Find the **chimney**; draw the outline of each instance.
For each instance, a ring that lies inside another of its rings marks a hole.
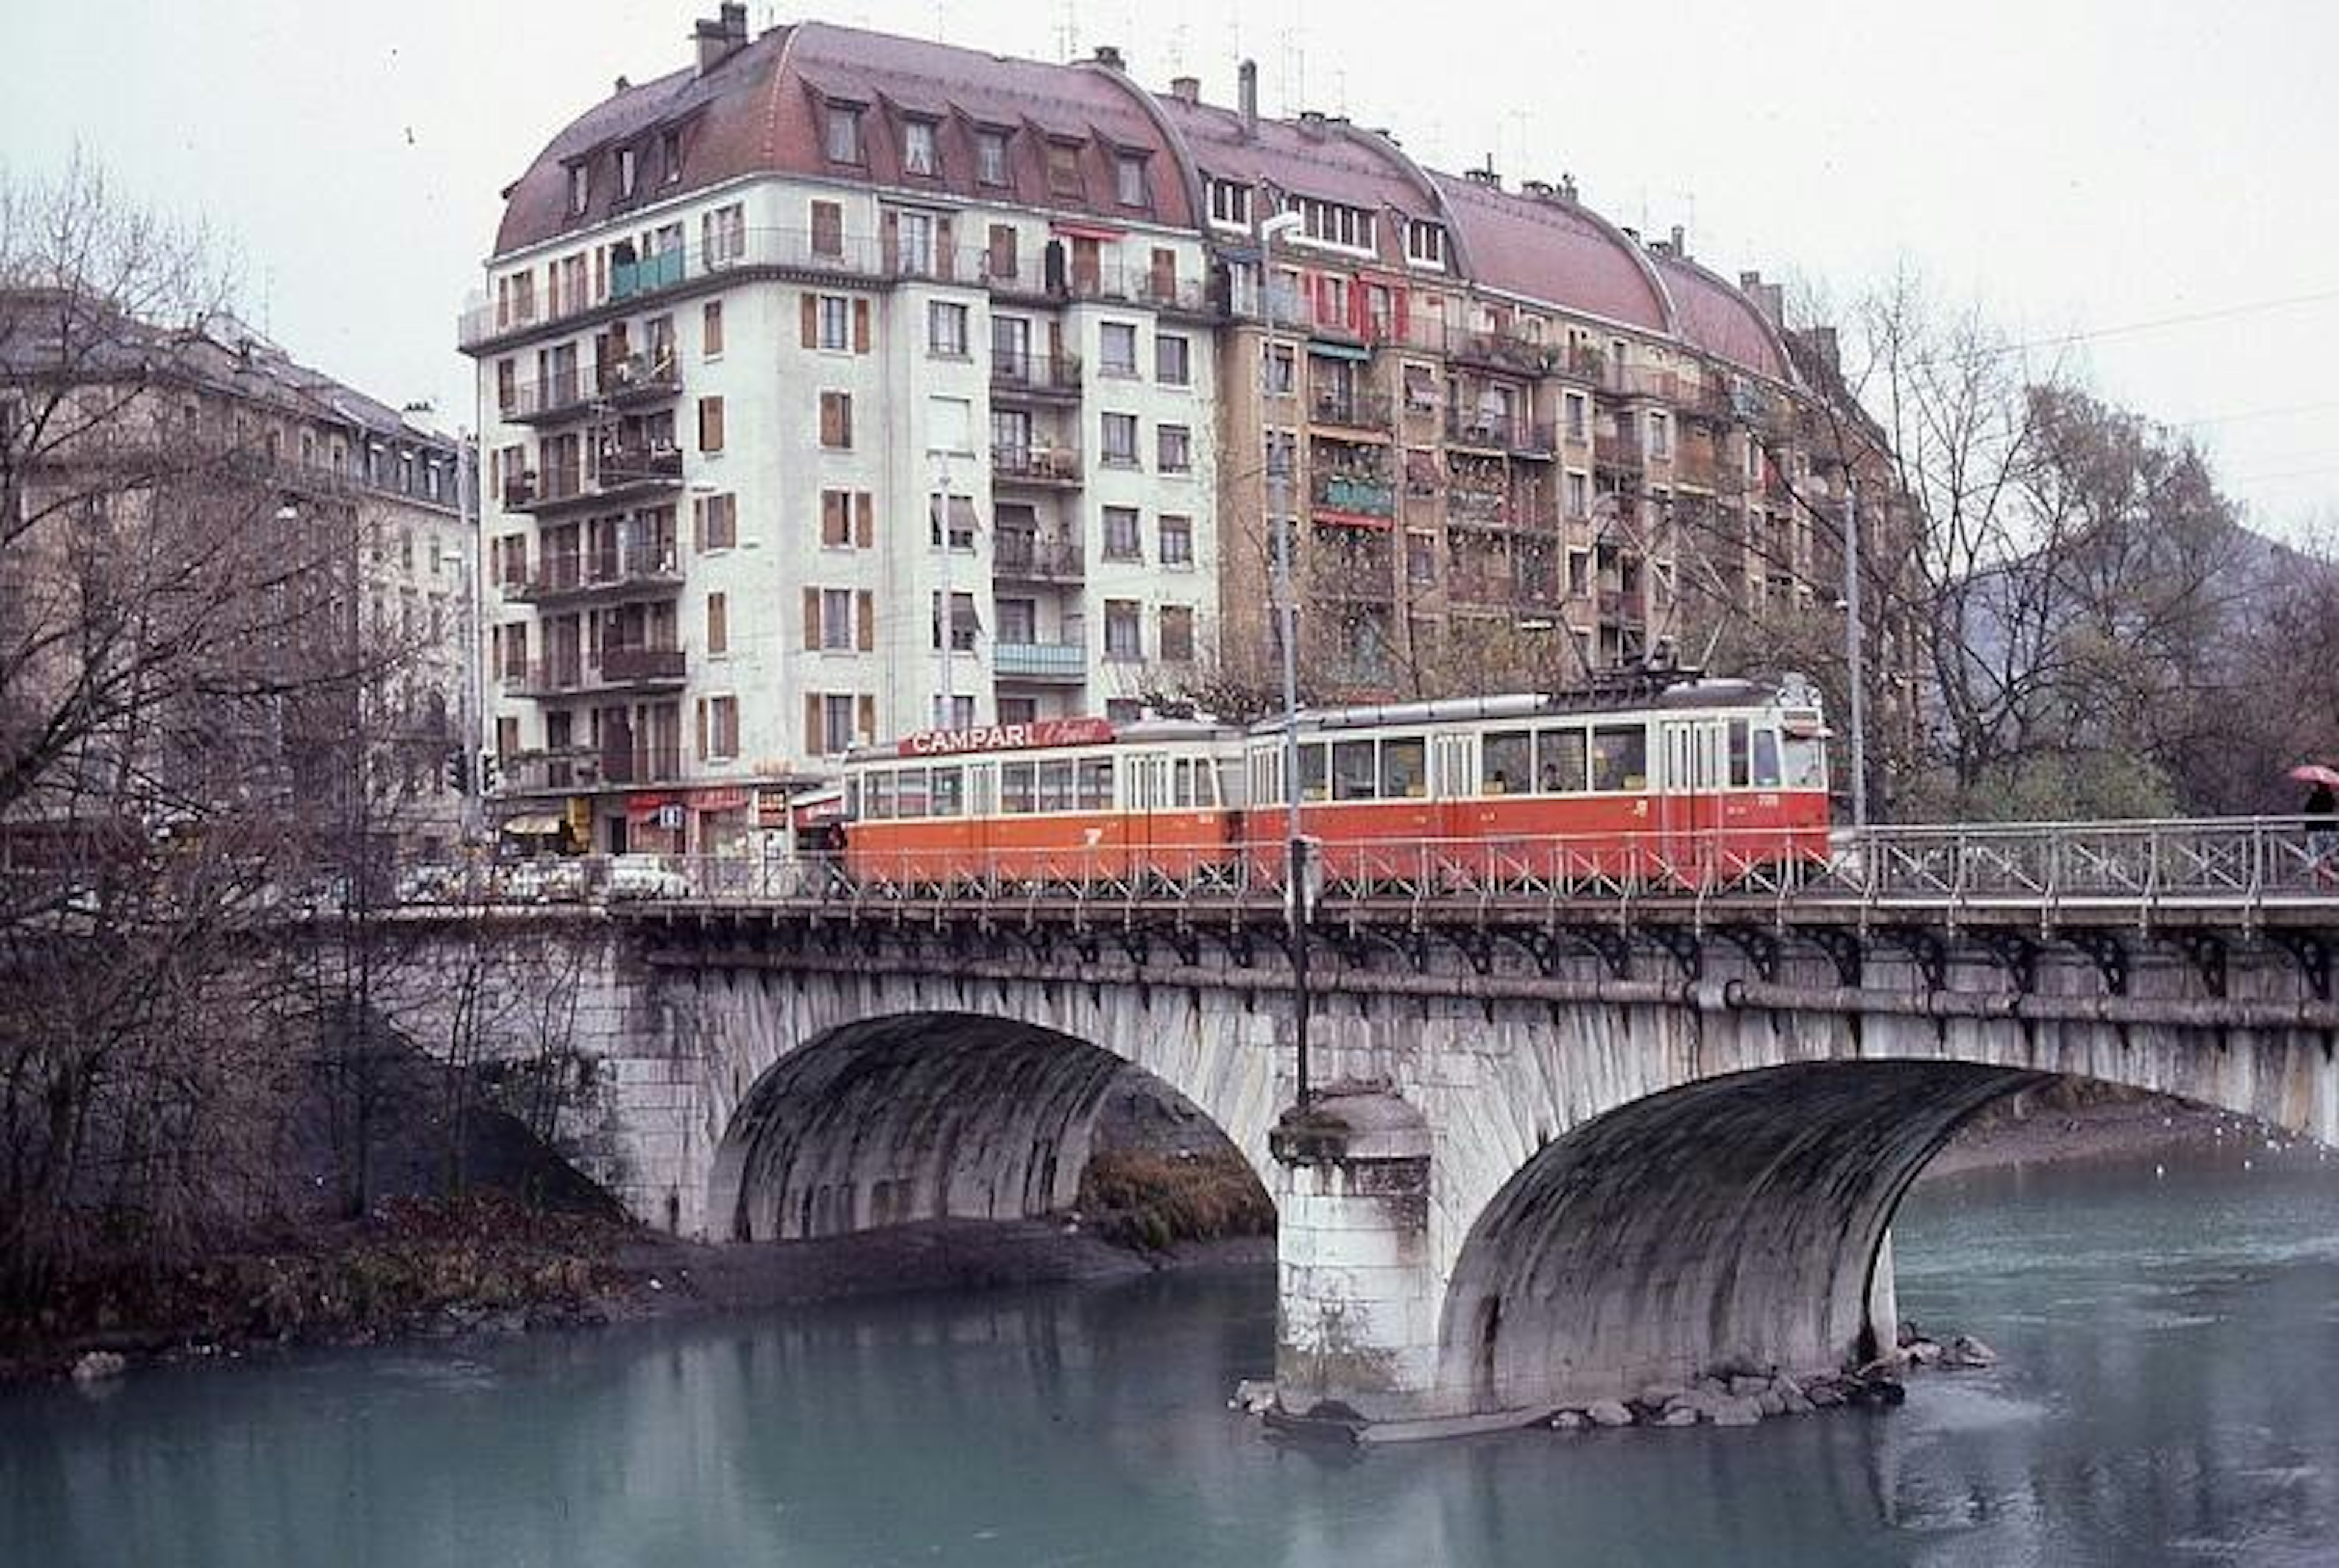
[[[1239,106],[1245,139],[1256,139],[1258,122],[1258,67],[1255,61],[1245,59],[1239,65]]]
[[[718,18],[700,19],[695,25],[697,74],[704,76],[745,44],[746,15],[744,4],[725,3]]]
[[[1841,374],[1840,345],[1837,329],[1831,325],[1809,327],[1801,334],[1815,356],[1832,372]]]
[[[1096,63],[1117,72],[1125,70],[1124,57],[1119,47],[1110,44],[1096,46],[1093,56]]]
[[[1672,226],[1670,239],[1672,253],[1677,257],[1686,260],[1688,256],[1685,242],[1685,230],[1683,225],[1677,223]]]
[[[1539,201],[1550,201],[1555,193],[1554,188],[1551,182],[1536,179],[1522,180],[1520,190],[1523,194]]]
[[[1191,75],[1181,75],[1172,78],[1170,84],[1170,94],[1177,101],[1189,105],[1199,105],[1200,84],[1199,78]]]
[[[1465,170],[1465,177],[1471,182],[1495,191],[1502,190],[1502,180],[1499,173],[1493,165],[1492,155],[1488,154],[1486,166]]]
[[[1558,183],[1559,195],[1565,201],[1574,203],[1578,199],[1578,190],[1576,182],[1572,174],[1564,173]]]
[[[1301,132],[1314,138],[1320,139],[1326,134],[1327,117],[1321,111],[1303,110],[1299,117]]]
[[[1777,283],[1765,283],[1759,271],[1750,270],[1741,271],[1739,281],[1741,289],[1762,315],[1775,328],[1783,328],[1783,285]]]

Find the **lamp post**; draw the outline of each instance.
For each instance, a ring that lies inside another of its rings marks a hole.
[[[1297,452],[1285,450],[1272,444],[1267,473],[1268,521],[1275,533],[1275,573],[1279,611],[1284,718],[1283,767],[1286,799],[1287,938],[1294,986],[1297,1101],[1304,1107],[1310,1098],[1308,1048],[1310,1005],[1307,962],[1306,849],[1301,820],[1297,665],[1298,611],[1292,557],[1290,464]],[[1261,383],[1263,427],[1268,375],[1273,372],[1278,346],[1274,261],[1277,241],[1302,227],[1300,214],[1284,211],[1261,222],[1261,294],[1267,328]]]
[[[938,448],[934,452],[935,519],[940,531],[943,560],[940,620],[941,689],[934,728],[946,730],[954,728],[954,655],[955,651],[954,563],[952,555],[949,454]]]
[[[1850,736],[1850,802],[1854,832],[1863,836],[1868,824],[1865,729],[1864,660],[1859,527],[1859,488],[1856,472],[1848,475],[1844,535],[1846,583],[1845,589]]]

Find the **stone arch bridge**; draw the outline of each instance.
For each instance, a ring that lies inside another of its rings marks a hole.
[[[562,1135],[567,1152],[645,1220],[686,1234],[745,1242],[845,1231],[937,1216],[1033,1216],[1071,1205],[1100,1096],[1125,1062],[1154,1075],[1218,1122],[1257,1169],[1279,1208],[1278,1393],[1285,1406],[1403,1433],[1504,1424],[1738,1361],[1812,1373],[1868,1356],[1893,1324],[1888,1231],[1898,1202],[1932,1152],[1978,1108],[2061,1073],[2177,1094],[2339,1144],[2339,1009],[2330,988],[2339,900],[2314,885],[2280,894],[2080,898],[1747,894],[1696,900],[1554,896],[1426,900],[1383,886],[1328,890],[1310,925],[1310,1099],[1299,1104],[1293,983],[1274,889],[1204,901],[1155,898],[696,896],[607,910],[487,912],[493,942],[534,953],[508,981],[523,990],[565,975],[559,1056],[577,1078]],[[455,917],[416,917],[418,941],[444,941]],[[510,1014],[548,1018],[539,995]],[[494,1049],[531,1050],[523,1028]]]

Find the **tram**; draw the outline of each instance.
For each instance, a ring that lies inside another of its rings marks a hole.
[[[1772,687],[1740,680],[1680,679],[1585,696],[1528,694],[1302,711],[1296,722],[1300,826],[1327,876],[1353,884],[1455,883],[1545,874],[1690,889],[1728,884],[1770,869],[1826,861],[1830,822],[1824,723],[1817,693],[1798,677]],[[1165,883],[1184,885],[1279,878],[1288,844],[1287,725],[1278,718],[1243,729],[1206,720],[1077,718],[916,734],[888,745],[858,747],[845,759],[845,873],[884,884]]]

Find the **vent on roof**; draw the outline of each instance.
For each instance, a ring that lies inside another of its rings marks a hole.
[[[1571,173],[1563,173],[1558,184],[1558,195],[1564,200],[1572,202],[1578,201],[1578,191],[1576,182]]]
[[[1117,45],[1104,44],[1095,47],[1093,56],[1096,63],[1116,71],[1125,70],[1125,64],[1122,53]]]
[[[1170,86],[1171,94],[1178,102],[1195,106],[1199,101],[1200,83],[1199,78],[1189,75],[1180,75],[1171,79]]]
[[[1520,188],[1521,193],[1539,201],[1549,201],[1555,196],[1555,187],[1549,182],[1539,180],[1526,180],[1522,182]]]
[[[1472,183],[1499,192],[1503,188],[1501,176],[1492,165],[1491,159],[1487,167],[1475,168],[1465,171],[1465,177]]]

